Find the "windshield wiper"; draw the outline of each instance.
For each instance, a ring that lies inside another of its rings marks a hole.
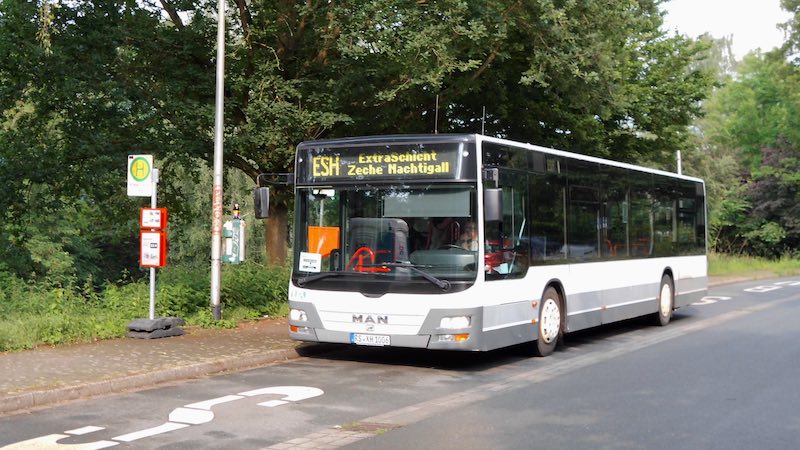
[[[322,279],[330,277],[335,277],[340,276],[343,272],[322,272],[306,276],[297,280],[297,285],[301,287],[308,283],[316,281]]]
[[[386,267],[401,268],[407,268],[420,275],[425,279],[435,285],[441,289],[445,291],[449,290],[451,286],[450,282],[446,280],[442,280],[422,270],[418,267],[412,264],[406,263],[383,263],[378,266]]]
[[[449,290],[451,286],[449,281],[439,279],[428,273],[422,270],[418,267],[412,264],[406,263],[381,263],[368,266],[381,267],[407,268],[422,276],[423,278],[445,291]],[[365,272],[350,271],[333,271],[329,272],[323,272],[310,275],[297,279],[297,285],[301,287],[309,283],[319,280],[331,277],[337,277],[346,274],[361,274],[365,275],[369,273]]]
[[[365,275],[369,274],[365,272],[351,271],[330,271],[324,272],[316,273],[297,279],[297,285],[301,287],[309,283],[319,280],[331,277],[336,277],[344,275],[351,275],[355,274],[360,275]]]

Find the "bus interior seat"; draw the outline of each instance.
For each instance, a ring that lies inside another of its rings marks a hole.
[[[404,220],[395,218],[353,218],[350,222],[349,251],[351,255],[362,247],[368,247],[375,255],[375,263],[388,263],[408,261],[408,237],[409,229],[407,224]]]

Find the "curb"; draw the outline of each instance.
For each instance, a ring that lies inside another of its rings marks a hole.
[[[9,415],[59,403],[96,396],[114,394],[132,390],[147,388],[166,383],[217,374],[223,372],[244,370],[300,357],[297,347],[288,349],[270,350],[266,352],[253,355],[231,358],[225,358],[207,362],[155,371],[150,373],[137,374],[114,379],[87,383],[75,386],[58,387],[53,389],[29,392],[0,398],[0,415]]]
[[[75,400],[148,388],[162,384],[230,372],[251,369],[314,354],[324,353],[337,347],[321,344],[295,343],[293,347],[266,351],[255,354],[221,358],[211,361],[153,371],[154,372],[124,376],[120,378],[60,387],[44,390],[32,391],[0,398],[0,416],[13,415],[35,409]],[[709,288],[746,281],[752,281],[758,277],[741,277],[721,278],[709,277],[708,284]]]

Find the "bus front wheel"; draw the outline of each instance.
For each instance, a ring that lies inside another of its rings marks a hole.
[[[671,321],[674,305],[674,291],[672,278],[668,275],[664,274],[661,281],[658,298],[658,311],[656,314],[656,323],[660,326],[665,326]]]
[[[538,338],[536,342],[535,355],[543,357],[552,354],[563,334],[563,312],[561,299],[557,290],[552,287],[548,287],[543,294],[539,311],[538,330]]]

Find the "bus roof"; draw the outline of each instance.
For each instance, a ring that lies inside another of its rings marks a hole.
[[[628,169],[651,173],[664,176],[689,180],[700,183],[704,183],[703,179],[698,178],[632,164],[571,152],[516,141],[477,134],[398,134],[396,135],[378,135],[304,141],[298,145],[298,149],[313,147],[372,146],[377,144],[438,143],[445,143],[462,142],[467,143],[490,142],[518,147],[553,155]]]

